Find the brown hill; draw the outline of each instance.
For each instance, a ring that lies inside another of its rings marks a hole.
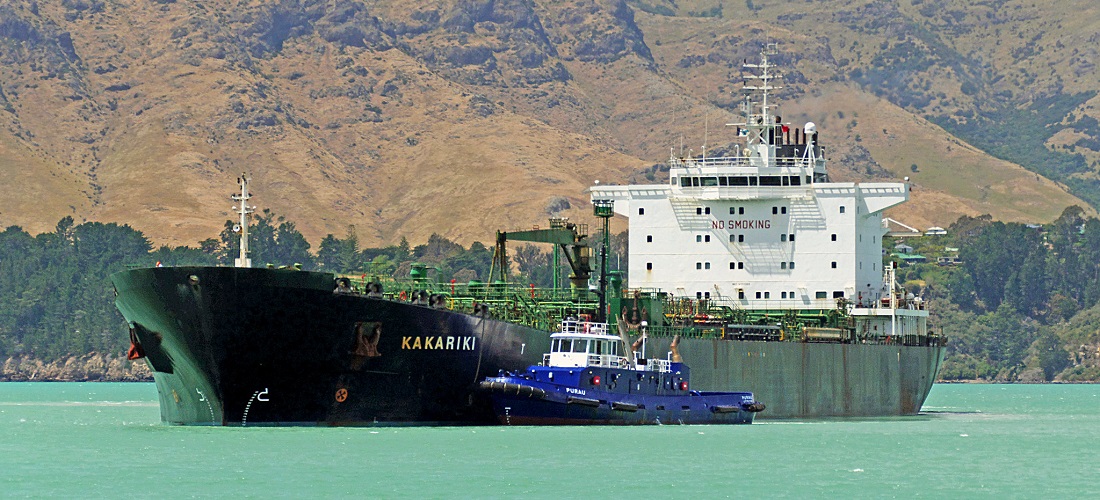
[[[1046,221],[1077,200],[1065,187],[973,148],[922,117],[974,108],[951,75],[928,77],[929,89],[957,88],[926,107],[905,101],[913,94],[852,77],[851,68],[890,51],[896,32],[867,26],[884,8],[898,27],[921,15],[919,6],[891,10],[879,2],[825,2],[764,7],[724,4],[717,12],[704,2],[548,1],[393,1],[317,0],[176,2],[171,0],[65,0],[51,3],[16,0],[0,5],[0,179],[7,194],[0,199],[0,225],[18,224],[33,232],[50,230],[61,216],[132,224],[158,243],[189,244],[217,235],[227,217],[235,177],[245,171],[254,179],[255,204],[289,217],[312,242],[354,224],[364,245],[392,243],[404,236],[415,244],[435,232],[464,243],[490,240],[493,230],[541,223],[550,212],[588,218],[586,188],[594,181],[640,181],[676,147],[719,151],[732,141],[719,125],[730,121],[740,62],[758,53],[763,40],[780,40],[787,77],[783,111],[789,121],[817,121],[828,144],[834,177],[847,180],[914,179],[914,201],[892,216],[916,226],[946,225],[962,214],[990,213],[1004,220]],[[1063,145],[1093,137],[1080,120],[1095,112],[1083,104],[1050,143]],[[1008,18],[996,39],[1015,46],[1022,19]],[[1088,92],[1092,72],[1064,85],[1068,92]],[[1083,71],[1080,63],[1052,65],[1055,75]],[[928,17],[916,33],[950,30]]]

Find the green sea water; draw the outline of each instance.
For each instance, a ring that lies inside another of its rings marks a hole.
[[[1100,385],[935,385],[921,416],[857,420],[761,421],[748,426],[352,428],[225,428],[179,427],[160,424],[154,385],[111,383],[0,383],[0,497],[103,498],[272,497],[315,498],[609,498],[613,497],[726,498],[762,497],[933,498],[1100,498]]]

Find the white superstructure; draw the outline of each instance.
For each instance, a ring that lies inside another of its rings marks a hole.
[[[743,309],[835,309],[840,298],[855,307],[854,316],[875,317],[887,313],[889,324],[903,310],[923,309],[908,302],[889,311],[856,311],[895,305],[897,295],[884,286],[882,262],[883,210],[907,201],[910,187],[904,183],[840,183],[828,181],[824,155],[814,123],[796,129],[774,114],[770,94],[778,77],[764,52],[760,64],[745,64],[755,75],[745,88],[741,123],[730,123],[744,142],[731,157],[670,157],[670,183],[658,185],[597,185],[591,188],[592,200],[613,200],[616,213],[629,217],[629,287],[659,289],[679,297],[705,299]],[[922,333],[925,310],[916,311]],[[875,331],[897,332],[897,325]]]

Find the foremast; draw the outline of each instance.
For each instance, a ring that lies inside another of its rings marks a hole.
[[[231,196],[232,200],[239,202],[238,206],[232,208],[239,213],[239,223],[233,227],[234,231],[239,233],[239,257],[234,260],[234,267],[243,268],[251,267],[251,260],[248,256],[249,252],[249,215],[254,212],[256,207],[248,205],[248,201],[251,197],[248,191],[248,179],[246,174],[242,174],[238,179],[241,190],[240,194],[235,194]]]

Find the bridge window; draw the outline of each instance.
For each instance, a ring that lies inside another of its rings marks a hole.
[[[718,180],[719,186],[727,186],[728,184],[728,177],[722,176],[723,177],[718,177]]]
[[[815,298],[818,299],[827,299],[827,292],[823,291],[818,291],[816,292],[815,293]]]
[[[703,187],[712,187],[718,185],[718,179],[715,177],[704,177],[700,179]]]
[[[797,186],[801,185],[801,177],[799,176],[790,176],[789,181],[790,185],[793,186]]]
[[[699,187],[700,185],[700,178],[696,177],[691,177],[692,187]]]
[[[782,184],[780,176],[760,176],[759,179],[760,186],[781,186]]]
[[[729,186],[746,186],[750,185],[749,177],[741,176],[734,177],[730,177],[729,182]]]
[[[691,186],[691,182],[690,177],[680,177],[681,187],[689,187]]]

